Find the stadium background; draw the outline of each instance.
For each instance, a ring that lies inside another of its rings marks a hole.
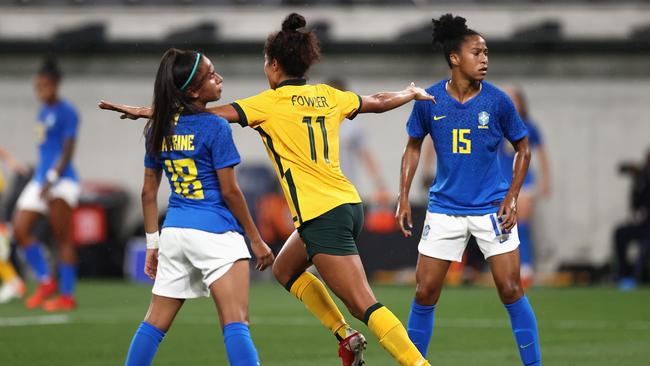
[[[123,220],[123,229],[132,228],[140,220],[139,194],[142,177],[142,122],[120,121],[115,114],[98,110],[95,105],[101,98],[133,104],[150,104],[152,84],[160,55],[167,46],[204,48],[225,80],[222,103],[253,94],[268,88],[262,69],[262,45],[267,33],[277,30],[284,15],[297,10],[322,32],[323,59],[310,73],[311,82],[322,82],[334,76],[347,80],[351,90],[361,94],[401,88],[411,81],[425,87],[447,75],[447,67],[440,54],[430,50],[430,19],[448,11],[468,18],[468,24],[486,37],[490,51],[489,81],[497,84],[522,86],[528,96],[531,113],[544,135],[551,161],[553,193],[549,200],[540,200],[536,210],[534,231],[539,272],[552,273],[567,265],[601,267],[612,264],[612,230],[630,216],[628,204],[630,178],[618,174],[618,164],[624,161],[639,162],[650,144],[650,1],[379,1],[171,1],[106,0],[86,1],[1,1],[0,13],[0,144],[24,161],[35,162],[34,124],[37,108],[31,80],[45,53],[57,55],[65,75],[61,93],[79,107],[82,122],[74,160],[83,181],[109,182],[123,188],[132,197]],[[556,329],[559,344],[568,328],[580,341],[580,347],[590,339],[588,333],[606,330],[623,342],[607,345],[642,357],[643,352],[636,342],[648,341],[648,295],[647,290],[630,296],[630,323],[614,315],[623,309],[623,298],[592,314],[595,321],[604,313],[611,315],[594,328],[588,314],[577,330],[542,322],[541,329]],[[397,193],[400,156],[406,140],[404,129],[410,106],[381,115],[364,115],[353,122],[362,124],[391,192]],[[245,164],[268,164],[266,153],[256,133],[233,126],[235,139]],[[542,302],[567,297],[576,309],[616,293],[606,289],[586,299],[581,291],[562,293],[536,288],[530,298]],[[552,354],[553,365],[593,364],[604,359],[597,351],[590,359],[565,357],[569,349]],[[126,285],[125,290],[136,301],[145,301],[130,314],[137,322],[147,297]],[[473,364],[500,364],[498,356],[485,358],[492,346],[487,343]],[[452,291],[452,301],[486,295],[478,289]],[[360,173],[359,192],[367,199],[372,191],[369,179]],[[131,330],[109,356],[119,362]],[[95,285],[81,283],[80,303],[83,310],[83,288],[89,303]],[[456,327],[456,338],[469,329],[489,337],[489,329],[479,329]],[[406,296],[399,301],[407,303],[411,288],[382,290]],[[10,317],[24,315],[17,306],[0,309]],[[425,202],[425,192],[417,185],[412,200]],[[28,327],[15,331],[27,340],[37,328]],[[418,242],[403,240],[392,245],[414,247]],[[548,314],[563,314],[548,301]],[[91,308],[72,320],[92,317]],[[168,189],[161,189],[159,202],[166,202]],[[447,362],[462,354],[460,344]],[[621,364],[641,364],[621,357]],[[15,355],[15,365],[27,360]],[[279,290],[268,296],[283,298]],[[259,284],[260,292],[273,285]],[[110,287],[117,297],[121,290]],[[635,341],[627,343],[625,333]]]

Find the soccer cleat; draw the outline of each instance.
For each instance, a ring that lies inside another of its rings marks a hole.
[[[54,295],[57,289],[57,283],[52,279],[42,283],[37,287],[36,292],[25,301],[25,306],[29,309],[34,309],[40,307],[48,297]]]
[[[61,295],[57,297],[49,300],[48,300],[43,303],[43,310],[48,312],[71,311],[76,308],[76,302],[72,296],[66,295]]]
[[[3,284],[0,288],[0,304],[7,303],[14,299],[22,298],[25,293],[25,286],[23,282],[20,278],[16,277],[15,279],[7,283]]]
[[[342,361],[342,366],[360,366],[365,364],[363,357],[363,353],[366,349],[367,343],[364,336],[360,332],[355,332],[339,343],[339,349],[338,354]]]

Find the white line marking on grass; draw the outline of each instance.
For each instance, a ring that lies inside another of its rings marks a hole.
[[[66,324],[71,322],[71,318],[67,315],[47,315],[43,316],[37,316],[15,317],[0,317],[0,327],[9,327],[30,326],[49,325]]]

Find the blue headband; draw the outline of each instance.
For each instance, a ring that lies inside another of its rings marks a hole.
[[[197,69],[197,67],[201,58],[201,53],[197,53],[197,56],[193,67],[186,81],[180,89],[182,91],[189,85]]]

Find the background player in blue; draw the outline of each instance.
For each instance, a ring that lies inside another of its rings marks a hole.
[[[520,88],[509,87],[504,89],[513,102],[528,131],[529,147],[537,158],[541,175],[538,180],[532,168],[528,170],[521,189],[517,204],[517,224],[520,243],[521,275],[521,283],[524,288],[530,287],[533,283],[534,255],[533,239],[530,229],[531,221],[537,194],[548,198],[551,189],[550,182],[550,166],[542,137],[536,125],[529,117],[527,102],[523,92]],[[502,173],[509,183],[512,179],[512,168],[515,156],[515,152],[510,143],[504,139],[499,148],[499,159],[501,163]]]
[[[526,129],[509,98],[500,90],[484,81],[488,67],[488,51],[485,40],[476,32],[467,28],[465,19],[447,14],[434,21],[433,41],[441,45],[447,62],[451,69],[451,79],[444,79],[426,90],[437,99],[437,104],[416,102],[407,125],[409,139],[402,159],[399,204],[396,216],[405,236],[411,236],[412,220],[408,197],[411,183],[418,164],[422,142],[427,133],[431,136],[438,159],[437,175],[430,189],[428,210],[419,247],[419,257],[416,271],[417,289],[409,317],[408,330],[410,337],[424,356],[433,330],[434,310],[440,294],[444,278],[452,261],[460,261],[470,235],[474,236],[490,266],[500,297],[510,316],[513,332],[523,365],[542,365],[536,321],[533,311],[521,287],[519,273],[519,258],[516,222],[518,194],[526,173],[530,158]],[[517,152],[514,165],[514,178],[510,186],[501,173],[497,156],[497,149],[503,137],[509,140]]]
[[[250,335],[248,326],[249,254],[242,232],[248,236],[257,259],[257,269],[262,270],[272,264],[274,258],[270,249],[262,239],[252,220],[243,195],[237,184],[234,168],[241,160],[232,138],[230,126],[226,120],[206,112],[206,103],[220,99],[223,79],[215,71],[210,59],[196,52],[170,49],[163,56],[156,77],[154,89],[153,116],[145,127],[146,145],[145,168],[142,199],[147,245],[145,273],[155,280],[148,312],[135,334],[126,361],[126,366],[142,366],[151,364],[159,345],[181,307],[185,299],[211,295],[218,311],[228,358],[231,365],[252,366],[259,365],[259,359]],[[158,211],[156,199],[163,170],[166,174],[172,191],[162,233],[158,234]]]
[[[72,239],[72,211],[77,204],[80,191],[77,174],[71,162],[75,146],[79,119],[75,107],[69,102],[60,98],[58,91],[61,79],[61,72],[54,61],[48,60],[43,65],[34,80],[35,91],[42,105],[38,115],[38,162],[33,178],[20,195],[14,220],[14,236],[23,249],[26,260],[38,278],[39,284],[35,293],[26,300],[25,305],[29,308],[43,307],[47,311],[71,310],[75,308],[74,291],[76,279],[76,254]],[[48,215],[53,235],[58,247],[59,263],[59,281],[58,288],[61,296],[46,300],[57,292],[57,287],[44,256],[42,246],[31,233],[33,226],[40,215]]]

